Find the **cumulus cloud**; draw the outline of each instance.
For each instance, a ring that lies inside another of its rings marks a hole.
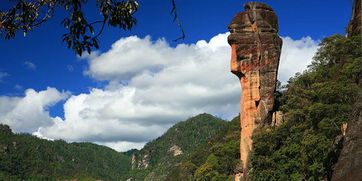
[[[0,96],[0,123],[6,124],[10,126],[15,132],[32,132],[36,131],[39,127],[44,126],[48,126],[52,125],[52,119],[49,115],[48,108],[61,100],[63,100],[67,97],[68,93],[66,92],[59,92],[54,88],[48,87],[47,89],[42,91],[38,92],[32,89],[26,89],[24,97],[16,97]]]
[[[98,80],[104,80],[110,82],[105,89],[92,89],[89,93],[71,96],[64,105],[64,120],[54,119],[54,125],[41,127],[37,133],[50,138],[56,139],[60,138],[71,141],[90,141],[104,144],[119,150],[126,150],[135,146],[138,148],[146,142],[156,138],[175,123],[197,114],[207,112],[230,118],[238,114],[240,88],[237,77],[231,74],[229,70],[230,48],[226,42],[227,34],[219,34],[207,42],[203,40],[191,45],[181,44],[174,48],[170,47],[165,40],[151,41],[150,37],[143,38],[133,37],[124,38],[116,42],[108,52],[89,58],[89,69],[84,73]]]
[[[37,67],[33,62],[29,61],[25,61],[24,64],[26,67],[27,68],[31,70],[35,70]]]
[[[140,148],[147,142],[154,139],[162,134],[171,126],[177,122],[200,113],[207,112],[229,119],[238,114],[241,88],[237,77],[230,72],[229,67],[231,49],[227,42],[228,32],[214,37],[208,42],[201,40],[193,44],[181,44],[172,48],[163,38],[153,42],[150,37],[141,38],[134,36],[123,38],[114,43],[109,51],[102,53],[96,53],[86,57],[89,67],[83,73],[97,80],[108,82],[107,86],[103,88],[93,88],[87,93],[71,96],[64,105],[64,119],[59,117],[51,118],[44,108],[39,110],[46,115],[43,119],[46,123],[38,124],[39,129],[33,134],[40,137],[52,139],[63,139],[69,141],[88,141],[108,146],[120,151],[124,151],[133,148]],[[284,82],[298,71],[304,70],[317,48],[317,42],[308,37],[300,40],[296,40],[286,37],[284,41],[278,78]]]
[[[303,72],[311,62],[314,55],[318,48],[319,41],[314,40],[310,37],[304,37],[299,40],[294,40],[289,37],[283,37],[283,43],[282,50],[281,59],[278,72],[278,78],[282,83],[286,83],[290,77],[294,76],[295,73],[299,72]]]
[[[136,149],[140,150],[146,143],[147,142],[140,142],[138,143],[134,142],[121,141],[117,142],[94,142],[97,144],[103,145],[114,149],[120,152],[124,152],[129,150],[132,149]]]

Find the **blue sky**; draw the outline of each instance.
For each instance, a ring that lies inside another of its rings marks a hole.
[[[1,117],[4,123],[12,124],[15,131],[33,133],[41,137],[71,141],[89,141],[109,146],[121,151],[134,147],[139,148],[146,142],[160,135],[171,125],[190,116],[206,111],[227,119],[237,114],[240,90],[237,79],[226,71],[217,69],[212,65],[228,66],[229,50],[225,41],[227,36],[227,25],[237,12],[243,11],[242,5],[248,1],[184,0],[176,0],[178,14],[186,33],[186,39],[178,42],[171,41],[180,36],[180,31],[170,14],[171,0],[142,0],[136,16],[138,23],[131,31],[124,31],[110,27],[106,28],[100,38],[100,49],[91,55],[80,58],[61,41],[61,36],[65,31],[60,23],[65,14],[60,10],[54,18],[39,28],[32,30],[25,38],[20,31],[15,39],[8,40],[0,39],[0,113],[6,116]],[[318,41],[335,33],[343,34],[350,17],[352,2],[347,0],[307,0],[301,1],[265,0],[276,12],[279,19],[279,35],[283,37],[284,43],[280,74],[280,79],[285,80],[296,72],[304,69],[317,48]],[[90,2],[85,8],[86,15],[96,17],[97,11]],[[70,135],[52,135],[63,130],[78,130],[80,134]],[[125,124],[133,125],[136,133],[128,133]],[[3,11],[11,5],[6,1],[1,1],[0,6]],[[101,123],[111,125],[98,130],[92,129]],[[218,83],[231,89],[220,90]],[[117,108],[116,112],[110,113],[103,110]],[[91,107],[87,101],[104,107]],[[25,119],[32,113],[34,122]],[[227,73],[219,76],[213,74],[218,71]],[[129,47],[139,51],[135,53],[124,47]],[[75,122],[85,124],[79,127],[75,126]],[[191,75],[200,77],[200,80],[194,79]],[[118,125],[118,129],[112,129],[112,125]],[[180,72],[176,76],[169,72]],[[143,134],[147,130],[153,134]],[[64,115],[64,111],[68,113],[68,118]],[[138,108],[146,111],[137,112]],[[226,60],[218,62],[218,58]],[[164,91],[163,96],[157,94]],[[84,133],[78,129],[86,129]],[[209,72],[204,69],[215,70]],[[78,108],[79,112],[72,112]],[[183,92],[177,91],[184,88]]]

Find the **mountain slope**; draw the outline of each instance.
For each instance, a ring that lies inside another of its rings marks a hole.
[[[126,180],[123,178],[130,169],[130,157],[106,147],[97,145],[90,143],[67,143],[61,140],[51,141],[40,139],[34,136],[26,134],[14,134],[7,125],[0,125],[0,180],[32,180],[36,181],[43,180],[63,180],[67,179],[90,180],[100,179],[104,181],[109,180]]]
[[[146,144],[144,148],[132,156],[132,164],[133,170],[130,174],[129,178],[133,180],[164,180],[169,172],[176,166],[180,164],[182,160],[186,158],[189,154],[216,134],[220,128],[227,124],[227,122],[211,115],[204,113],[191,118],[185,121],[179,123],[170,128],[165,134],[153,141]]]
[[[194,151],[190,153],[188,157],[184,159],[180,165],[174,168],[166,178],[167,181],[192,180],[200,181],[215,180],[232,180],[234,172],[234,170],[239,162],[240,158],[239,150],[240,136],[240,117],[236,117],[221,128],[215,136],[210,139],[204,144],[199,147]]]

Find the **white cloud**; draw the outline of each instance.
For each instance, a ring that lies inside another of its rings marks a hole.
[[[49,115],[48,108],[61,100],[63,100],[67,97],[68,93],[64,92],[60,92],[53,88],[48,87],[47,89],[42,91],[38,92],[32,89],[25,90],[25,97],[16,97],[0,96],[0,122],[8,125],[16,132],[33,132],[37,130],[40,126],[50,126],[52,123],[52,119]]]
[[[35,70],[37,67],[33,62],[29,61],[25,61],[24,64],[28,69]]]
[[[146,142],[154,139],[162,134],[171,126],[179,121],[200,113],[207,112],[229,119],[238,114],[241,88],[237,77],[229,71],[230,53],[230,47],[227,43],[228,33],[216,35],[208,42],[201,40],[194,44],[180,44],[176,47],[170,47],[164,39],[152,42],[150,36],[142,39],[135,36],[123,38],[114,43],[109,51],[104,53],[97,53],[86,57],[90,67],[83,73],[97,80],[107,81],[108,85],[102,89],[91,89],[89,93],[71,96],[64,105],[64,119],[57,117],[51,119],[45,109],[39,111],[45,114],[44,119],[48,124],[40,124],[38,131],[33,134],[40,137],[54,139],[63,139],[69,141],[88,141],[108,146],[120,151],[124,151],[133,148],[141,148]],[[317,47],[317,43],[308,37],[300,40],[296,40],[286,37],[284,41],[283,50],[279,72],[279,79],[285,81],[296,72],[305,69]]]
[[[94,143],[102,145],[115,149],[116,151],[123,152],[127,151],[131,149],[136,149],[140,150],[146,143],[147,142],[142,142],[138,143],[132,142],[121,141],[117,142],[96,142]]]
[[[89,70],[84,73],[87,74],[98,80],[118,80],[118,81],[127,79],[146,69],[148,70],[152,69],[155,70],[162,69],[166,65],[173,62],[164,58],[167,57],[171,57],[170,53],[172,53],[173,49],[169,47],[166,41],[161,39],[154,43],[151,41],[149,36],[143,39],[141,39],[136,36],[130,36],[132,37],[123,38],[114,43],[109,51],[98,56],[93,57],[89,57]]]
[[[240,87],[238,80],[229,70],[230,48],[226,41],[227,34],[220,34],[208,42],[204,41],[189,45],[183,44],[173,48],[168,45],[165,40],[151,41],[149,37],[142,39],[135,37],[124,38],[116,42],[108,52],[89,58],[89,68],[85,73],[95,79],[110,81],[105,89],[92,89],[88,94],[75,95],[68,99],[64,106],[64,120],[55,120],[53,125],[40,128],[37,133],[53,139],[63,139],[71,141],[90,141],[110,146],[118,150],[126,150],[143,144],[159,136],[172,125],[191,116],[205,112],[222,115],[226,118],[231,118],[238,114]]]
[[[279,66],[278,75],[278,79],[284,84],[288,81],[290,77],[294,76],[298,72],[303,72],[311,62],[314,55],[318,48],[319,41],[314,40],[309,37],[304,37],[299,40],[294,40],[289,37],[283,37],[283,42],[281,58]]]

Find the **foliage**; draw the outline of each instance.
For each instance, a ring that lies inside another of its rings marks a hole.
[[[40,139],[34,136],[26,134],[13,134],[8,126],[4,125],[0,125],[0,180],[32,180],[36,181],[41,180],[69,180],[73,179],[84,180],[125,180],[124,177],[130,169],[130,158],[107,147],[97,145],[90,143],[67,143],[61,140],[51,141]]]
[[[240,123],[239,117],[236,117],[230,122],[226,125],[213,137],[190,154],[190,156],[184,160],[181,165],[173,169],[166,179],[170,181],[185,180],[210,181],[217,181],[232,180],[232,177],[234,169],[239,162],[240,157],[239,152]]]
[[[119,28],[125,30],[130,30],[136,23],[135,14],[137,11],[139,5],[136,0],[96,0],[95,5],[99,10],[99,19],[93,21],[86,17],[84,12],[84,8],[87,4],[89,0],[18,0],[8,11],[0,10],[0,35],[6,39],[10,39],[15,37],[17,31],[22,31],[25,37],[28,32],[46,22],[53,17],[57,9],[65,10],[68,15],[63,19],[61,23],[68,32],[63,35],[63,42],[65,42],[68,48],[70,48],[81,56],[84,51],[87,51],[90,55],[92,47],[93,48],[99,49],[98,39],[106,25]],[[177,41],[186,37],[176,10],[176,4],[174,0],[172,0],[172,9],[171,13],[174,17],[174,21],[176,21],[182,33],[182,36],[173,41]],[[98,28],[97,32],[94,30]]]
[[[341,133],[340,126],[348,121],[358,89],[357,82],[361,78],[362,66],[361,35],[350,38],[337,34],[330,37],[326,38],[320,43],[320,47],[307,71],[290,79],[285,91],[282,94],[280,98],[280,109],[286,113],[286,123],[279,127],[271,128],[254,137],[254,151],[251,158],[253,167],[252,174],[252,179],[260,181],[285,180],[323,180],[330,179],[332,171],[331,168],[338,158],[339,150],[340,146],[337,138]]]
[[[143,149],[135,153],[136,165],[134,165],[137,169],[132,170],[129,177],[135,180],[164,180],[168,173],[178,165],[186,158],[190,155],[191,152],[195,150],[200,146],[206,143],[211,138],[218,133],[218,132],[227,122],[211,115],[204,113],[191,118],[185,121],[178,123],[169,129],[165,134],[153,141],[147,143]],[[173,155],[172,147],[178,147],[183,153],[179,155]],[[143,163],[143,165],[137,165],[137,163]]]
[[[68,48],[72,48],[77,54],[81,56],[83,51],[88,51],[89,54],[93,47],[98,48],[98,37],[102,32],[106,23],[110,26],[117,27],[124,30],[132,28],[136,22],[134,15],[138,8],[138,3],[134,0],[124,0],[120,1],[116,0],[96,0],[95,5],[99,10],[101,19],[91,22],[86,18],[82,9],[88,1],[86,0],[37,0],[33,1],[29,0],[20,0],[11,8],[7,11],[0,11],[0,34],[4,36],[7,39],[14,38],[17,31],[20,30],[24,32],[24,36],[31,30],[39,26],[54,16],[55,10],[59,8],[63,9],[67,12],[68,16],[63,19],[62,24],[68,31],[68,33],[63,35],[63,40],[67,45]],[[101,27],[98,33],[95,33],[94,26],[99,23]]]

